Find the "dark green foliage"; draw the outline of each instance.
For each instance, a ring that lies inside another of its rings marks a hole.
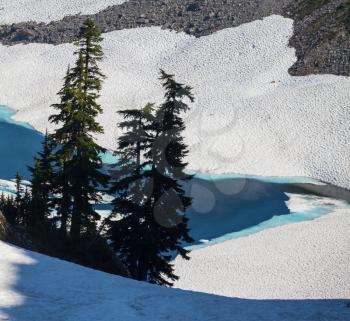
[[[32,176],[31,183],[31,195],[30,210],[27,219],[27,226],[32,229],[32,230],[41,226],[42,228],[47,227],[53,204],[52,205],[53,187],[53,179],[54,175],[53,164],[54,160],[53,153],[53,145],[47,133],[46,134],[42,146],[42,150],[34,160],[34,167],[29,167]]]
[[[75,44],[79,47],[76,52],[77,59],[74,68],[68,68],[64,81],[63,88],[59,91],[60,103],[52,106],[59,112],[50,117],[50,121],[55,124],[57,129],[53,134],[45,136],[42,150],[34,160],[34,166],[29,168],[32,175],[31,184],[31,189],[23,188],[22,179],[18,172],[16,176],[16,193],[14,197],[6,197],[2,194],[0,198],[0,209],[5,215],[12,228],[13,233],[9,241],[26,248],[97,269],[117,274],[126,275],[122,265],[108,244],[106,239],[102,234],[102,229],[97,229],[97,222],[100,218],[94,209],[94,203],[100,202],[100,191],[106,186],[109,177],[101,172],[102,166],[100,155],[105,150],[95,143],[94,136],[103,133],[103,129],[95,119],[103,111],[97,101],[104,76],[100,71],[97,64],[102,58],[103,54],[100,44],[102,38],[92,21],[87,20],[81,30],[81,39]]]
[[[9,224],[13,226],[17,224],[18,221],[17,216],[18,213],[15,201],[15,198],[12,196],[5,196],[2,192],[0,199],[0,211],[2,212],[6,219]]]
[[[15,198],[14,203],[16,209],[16,213],[15,218],[14,220],[16,225],[26,225],[26,221],[27,217],[26,218],[27,207],[28,195],[26,189],[26,197],[24,200],[24,196],[23,179],[19,172],[17,172],[16,175],[15,179],[16,185],[16,194]]]
[[[143,110],[127,110],[120,112],[125,120],[118,125],[126,132],[118,139],[119,145],[117,154],[120,159],[117,165],[117,169],[113,173],[114,180],[111,192],[118,195],[113,202],[114,209],[113,213],[122,217],[116,222],[110,222],[110,237],[112,240],[112,245],[115,250],[133,278],[139,280],[147,280],[147,275],[146,256],[148,247],[147,238],[151,236],[150,222],[154,221],[152,213],[151,201],[150,197],[152,193],[153,187],[152,181],[145,173],[147,164],[142,161],[143,154],[149,150],[153,143],[154,137],[151,130],[154,119],[152,113],[154,105],[148,104]]]
[[[77,57],[75,67],[68,70],[63,88],[59,93],[62,102],[53,106],[60,113],[49,118],[53,123],[62,125],[52,136],[57,149],[55,154],[59,171],[57,175],[58,185],[62,187],[60,199],[56,201],[62,221],[62,226],[66,226],[69,219],[71,223],[70,236],[75,239],[79,239],[82,233],[96,233],[96,224],[100,217],[95,211],[91,203],[100,201],[99,188],[106,185],[109,178],[101,172],[102,164],[100,156],[105,150],[94,141],[93,135],[103,133],[103,129],[95,119],[102,111],[101,107],[97,102],[101,88],[101,82],[104,77],[96,64],[102,59],[103,55],[100,43],[102,39],[99,31],[91,20],[87,20],[81,30],[81,39],[75,44],[79,47],[75,53]]]
[[[190,110],[186,102],[194,102],[190,87],[182,85],[174,80],[174,76],[161,71],[161,78],[165,92],[165,102],[157,109],[155,125],[156,133],[156,140],[150,153],[147,154],[148,158],[153,164],[150,175],[153,179],[154,184],[153,199],[153,214],[160,227],[156,231],[156,238],[161,240],[161,246],[158,246],[158,253],[151,249],[153,255],[156,259],[154,265],[150,271],[150,276],[153,282],[158,283],[163,283],[171,285],[171,282],[164,280],[164,274],[169,279],[173,281],[179,279],[173,272],[173,268],[170,262],[170,255],[175,253],[181,255],[184,259],[189,259],[188,255],[188,251],[183,248],[184,244],[193,242],[193,240],[189,235],[188,220],[186,216],[186,209],[191,205],[192,201],[191,197],[186,196],[183,187],[183,183],[192,179],[192,175],[187,175],[184,171],[187,165],[184,159],[188,155],[188,150],[183,138],[183,133],[185,126],[182,115]]]
[[[114,184],[114,191],[118,193],[114,203],[114,212],[122,218],[112,223],[111,234],[114,248],[118,253],[122,261],[129,269],[132,276],[136,279],[158,284],[170,285],[178,278],[173,272],[173,267],[170,262],[174,254],[189,259],[187,250],[183,248],[184,244],[192,242],[187,224],[188,220],[185,215],[187,207],[191,205],[191,199],[185,195],[182,184],[193,177],[184,173],[186,164],[183,159],[188,152],[182,136],[185,126],[181,114],[186,113],[189,108],[185,100],[192,102],[191,88],[178,83],[174,80],[173,76],[161,71],[161,77],[165,91],[165,102],[151,115],[153,108],[147,111],[126,111],[122,113],[126,120],[119,126],[127,132],[119,139],[119,148],[117,153],[120,158],[118,178]]]
[[[16,192],[14,196],[10,195],[5,196],[2,192],[0,199],[0,210],[3,214],[10,225],[18,227],[27,228],[27,221],[29,216],[30,210],[31,196],[27,187],[25,189],[23,183],[22,176],[17,171],[15,179],[16,187]]]
[[[93,206],[101,201],[101,194],[108,185],[109,176],[103,173],[101,155],[105,150],[95,142],[95,137],[103,133],[103,129],[96,119],[103,110],[97,102],[104,77],[97,64],[104,57],[101,46],[102,36],[92,21],[88,19],[83,25],[75,54],[77,58],[73,68],[68,68],[62,88],[59,93],[60,103],[53,105],[57,113],[49,118],[57,128],[53,134],[45,136],[42,150],[35,159],[34,166],[29,168],[32,175],[31,189],[23,188],[21,175],[17,172],[15,197],[0,196],[0,209],[19,235],[23,234],[25,238],[17,238],[17,244],[54,256],[88,266],[117,274],[129,275],[138,280],[171,286],[176,279],[171,261],[175,254],[189,260],[188,251],[183,247],[193,241],[189,234],[186,211],[193,201],[185,193],[182,185],[193,178],[185,172],[188,150],[183,138],[185,127],[183,116],[189,109],[187,103],[194,101],[190,88],[175,81],[173,76],[161,71],[161,78],[165,92],[164,101],[156,110],[152,103],[139,110],[126,110],[119,113],[124,119],[118,126],[125,132],[118,140],[118,164],[111,173],[113,180],[111,191],[115,196],[112,215],[97,228],[101,218]],[[123,266],[127,267],[128,273],[124,271]],[[103,231],[107,225],[108,232]]]

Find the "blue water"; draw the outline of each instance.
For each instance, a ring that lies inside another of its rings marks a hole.
[[[220,180],[243,179],[252,179],[268,183],[285,184],[297,184],[295,183],[304,184],[324,184],[319,181],[308,177],[300,176],[279,177],[273,176],[265,176],[249,175],[230,173],[225,174],[221,174],[203,173],[197,172],[193,174],[197,177],[206,180]]]
[[[0,106],[0,179],[4,179],[8,180],[14,178],[18,170],[25,178],[29,178],[29,172],[27,166],[33,164],[33,156],[40,150],[41,142],[44,136],[35,130],[27,124],[23,123],[17,123],[10,118],[15,113],[7,108]]]
[[[308,210],[301,212],[290,212],[286,215],[277,215],[273,216],[269,219],[256,224],[256,225],[236,231],[227,233],[222,233],[220,236],[209,239],[196,239],[195,245],[188,246],[187,249],[192,250],[197,249],[216,244],[226,241],[242,237],[251,235],[262,231],[268,229],[289,224],[306,221],[310,221],[332,212],[338,208],[331,204],[327,204],[326,203],[321,206],[316,206],[312,207]],[[343,206],[348,207],[344,201]]]
[[[196,189],[200,191],[195,194],[194,204],[187,213],[192,236],[196,241],[194,247],[200,247],[221,242],[226,240],[249,235],[273,227],[295,222],[311,220],[331,212],[335,208],[325,202],[324,206],[315,206],[306,211],[292,214],[286,204],[289,199],[285,190],[285,184],[302,183],[320,184],[317,181],[303,177],[265,177],[234,174],[217,174],[195,173],[195,179],[185,188],[190,195]],[[33,164],[33,158],[40,149],[43,135],[35,130],[28,124],[14,121],[10,117],[15,113],[10,109],[0,105],[0,179],[7,180],[12,180],[18,170],[24,178],[29,179],[29,173],[27,166]],[[115,164],[116,158],[110,153],[101,156],[106,164]],[[10,192],[9,188],[0,184],[0,190]],[[108,208],[108,204],[103,206]]]

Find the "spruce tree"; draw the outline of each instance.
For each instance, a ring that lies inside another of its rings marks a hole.
[[[22,220],[22,224],[25,228],[28,233],[28,223],[30,215],[31,199],[31,195],[29,192],[28,187],[25,187],[24,193],[20,204],[19,209],[21,214]]]
[[[15,221],[15,223],[19,225],[24,224],[24,218],[22,208],[22,201],[24,193],[23,184],[23,179],[20,173],[18,172],[17,171],[15,178],[16,190],[14,204],[16,209],[16,213],[14,221]]]
[[[55,196],[53,200],[53,205],[56,210],[55,220],[58,225],[62,235],[66,237],[68,230],[68,225],[72,212],[72,195],[69,181],[70,177],[70,173],[68,170],[67,162],[72,159],[72,148],[69,144],[69,130],[74,122],[73,106],[72,103],[74,96],[74,89],[71,83],[71,72],[70,67],[68,67],[64,81],[64,85],[58,94],[60,97],[60,103],[54,104],[53,107],[60,111],[59,114],[50,116],[49,120],[55,124],[63,124],[63,126],[57,129],[51,136],[54,147],[54,163],[53,186],[52,186]]]
[[[31,172],[31,196],[30,209],[27,223],[28,227],[32,228],[39,225],[43,226],[47,225],[50,214],[52,209],[53,183],[54,172],[53,165],[54,160],[53,153],[53,146],[48,134],[46,133],[42,146],[42,150],[35,159],[34,167],[29,167],[29,171]]]
[[[60,202],[60,211],[64,212],[62,203],[71,203],[71,223],[70,234],[73,239],[79,239],[82,233],[96,233],[96,224],[100,217],[93,208],[92,203],[100,201],[99,188],[107,184],[108,176],[101,172],[102,164],[100,156],[105,150],[96,143],[94,135],[103,133],[103,129],[95,119],[102,112],[102,108],[97,102],[101,88],[101,84],[104,77],[98,66],[98,62],[102,59],[103,55],[101,44],[102,39],[100,33],[92,21],[88,19],[84,23],[80,33],[80,38],[76,43],[78,48],[76,52],[77,59],[74,68],[68,70],[63,88],[60,92],[61,103],[53,106],[60,112],[51,118],[51,122],[62,125],[53,136],[57,149],[56,154],[58,164],[62,165],[60,170],[64,172],[58,176],[63,179],[67,188],[65,199]]]
[[[130,121],[119,124],[126,132],[119,140],[118,156],[127,161],[121,167],[121,172],[115,185],[117,194],[114,204],[114,212],[122,218],[113,223],[111,238],[116,251],[135,279],[171,286],[173,281],[179,278],[174,273],[171,261],[175,253],[189,260],[188,252],[183,246],[194,241],[189,235],[188,220],[185,215],[186,209],[191,205],[192,199],[184,194],[183,184],[193,178],[184,172],[186,165],[184,158],[188,151],[183,139],[183,133],[185,125],[181,115],[189,110],[186,99],[190,102],[194,100],[189,87],[176,82],[173,76],[161,71],[161,77],[165,91],[165,102],[161,104],[152,118],[138,117],[140,112],[133,111],[132,116],[129,110],[123,114]],[[143,157],[143,161],[139,163],[140,152]]]
[[[154,138],[152,134],[152,125],[155,117],[152,114],[153,108],[153,104],[149,104],[141,110],[127,110],[119,112],[125,120],[118,125],[124,132],[122,136],[118,139],[118,149],[116,153],[119,158],[116,168],[113,172],[113,182],[111,192],[117,195],[113,202],[113,213],[119,216],[119,220],[111,222],[110,238],[114,249],[132,277],[138,280],[146,280],[147,276],[147,272],[144,268],[147,259],[146,255],[149,244],[145,240],[151,235],[152,231],[148,229],[149,223],[152,219],[152,213],[150,203],[150,198],[153,188],[153,184],[150,178],[146,175],[148,163],[144,162],[143,157],[152,145]]]
[[[23,178],[19,172],[16,172],[15,181],[16,194],[15,199],[16,204],[19,206],[21,202],[23,195],[24,191],[23,186]]]
[[[186,215],[186,211],[193,201],[184,191],[183,184],[189,181],[194,177],[185,173],[187,164],[184,159],[188,154],[188,148],[184,142],[183,133],[185,129],[185,124],[182,118],[185,113],[189,111],[188,102],[193,102],[192,88],[176,82],[173,75],[168,74],[161,70],[161,79],[165,91],[164,102],[159,107],[156,112],[154,127],[156,138],[151,151],[147,154],[148,160],[153,164],[149,174],[153,181],[154,187],[152,198],[152,205],[153,217],[159,226],[154,226],[153,237],[156,241],[154,249],[150,248],[148,255],[152,258],[148,267],[149,279],[152,283],[171,285],[178,277],[174,273],[171,261],[173,255],[178,254],[185,259],[189,259],[189,251],[184,248],[184,244],[188,244],[194,241],[189,234],[188,219]]]
[[[0,211],[2,211],[7,220],[10,225],[13,225],[18,224],[17,219],[17,215],[18,213],[17,208],[15,204],[15,200],[13,196],[9,195],[5,196],[2,192],[0,203]]]

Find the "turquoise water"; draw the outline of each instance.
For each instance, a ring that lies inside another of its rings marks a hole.
[[[216,238],[210,239],[202,239],[198,241],[193,245],[186,248],[190,250],[193,250],[224,242],[230,240],[251,235],[265,230],[284,225],[306,221],[310,221],[325,215],[331,213],[337,209],[342,208],[349,208],[349,205],[345,202],[341,202],[341,204],[336,205],[328,203],[326,198],[324,198],[325,202],[320,206],[310,206],[311,209],[300,212],[291,212],[287,215],[277,215],[272,217],[272,218],[250,227],[241,230],[236,232],[228,233],[222,235]]]
[[[291,212],[286,204],[289,198],[286,192],[286,184],[302,183],[321,184],[315,180],[303,177],[272,177],[252,176],[236,174],[210,174],[197,172],[193,181],[186,186],[187,193],[194,197],[194,203],[187,213],[192,236],[197,242],[190,248],[197,248],[252,234],[266,229],[291,223],[310,220],[334,211],[335,206],[326,202],[314,204],[310,201],[311,206],[307,210],[300,212]],[[28,124],[14,121],[10,117],[15,113],[10,109],[0,105],[0,180],[12,180],[18,170],[26,179],[30,178],[27,166],[33,164],[33,158],[40,149],[43,135],[35,130]],[[101,156],[106,164],[112,164],[116,162],[116,157],[109,152]],[[0,190],[10,192],[10,188],[0,183]],[[195,190],[200,191],[193,194]]]
[[[16,121],[11,118],[16,112],[13,110],[5,106],[0,105],[0,122],[11,124],[13,124],[17,126],[19,125],[28,129],[33,130],[33,127],[27,123],[26,122],[22,122]]]
[[[207,180],[219,180],[242,179],[253,179],[258,180],[263,182],[281,184],[308,184],[306,183],[315,184],[323,184],[319,181],[308,177],[298,176],[281,177],[271,176],[266,176],[248,175],[231,173],[223,174],[202,173],[198,172],[194,173],[196,177]]]
[[[32,165],[33,161],[33,156],[40,150],[40,146],[43,136],[42,134],[36,131],[31,127],[28,124],[15,122],[10,117],[15,113],[7,108],[0,106],[0,179],[4,179],[8,180],[14,178],[17,171],[19,171],[25,178],[29,177],[28,165]]]
[[[308,177],[300,176],[276,177],[278,176],[267,176],[249,175],[234,173],[224,173],[220,174],[214,173],[206,173],[191,171],[187,171],[188,174],[193,174],[196,178],[205,180],[210,181],[222,180],[243,179],[252,179],[257,180],[268,183],[285,184],[315,184],[319,185],[324,183]],[[108,151],[106,153],[101,155],[102,159],[104,163],[112,165],[116,163],[118,159],[112,152]]]

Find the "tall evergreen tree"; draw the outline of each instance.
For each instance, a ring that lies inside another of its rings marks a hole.
[[[31,193],[30,212],[27,219],[27,225],[32,228],[39,225],[45,226],[51,213],[52,206],[53,186],[53,174],[54,176],[53,163],[54,159],[53,154],[53,146],[48,134],[46,133],[42,146],[42,150],[35,159],[34,167],[29,167],[31,174]]]
[[[185,215],[186,209],[191,205],[192,199],[184,194],[183,183],[193,178],[184,172],[187,164],[183,160],[188,151],[182,137],[185,126],[181,115],[189,110],[186,99],[192,103],[193,99],[190,87],[177,83],[173,76],[161,71],[161,77],[165,91],[165,101],[158,109],[153,117],[146,118],[141,112],[128,111],[123,114],[129,121],[119,125],[124,129],[128,130],[119,140],[118,154],[122,160],[126,158],[125,170],[119,175],[119,179],[115,185],[117,194],[114,204],[114,212],[123,218],[113,223],[112,234],[111,238],[116,251],[135,279],[147,281],[158,284],[172,285],[172,281],[178,278],[174,273],[171,261],[174,254],[180,254],[184,259],[189,259],[188,251],[183,248],[184,244],[194,242],[189,235],[188,220]],[[144,158],[143,162],[138,163],[141,154]]]
[[[118,146],[117,154],[120,160],[117,164],[117,168],[113,173],[114,180],[111,192],[116,194],[117,196],[113,202],[113,213],[118,215],[120,219],[111,223],[111,233],[109,237],[112,241],[112,246],[127,269],[132,277],[138,280],[146,280],[147,276],[147,270],[145,272],[146,250],[149,245],[144,241],[152,231],[148,230],[149,222],[152,219],[152,212],[150,206],[150,195],[152,194],[153,184],[151,179],[146,174],[148,164],[142,160],[145,153],[151,148],[154,138],[152,134],[152,125],[155,117],[152,114],[153,108],[153,104],[149,104],[141,110],[127,110],[119,112],[125,120],[118,125],[125,132],[118,140]]]
[[[183,133],[185,126],[182,116],[189,111],[188,102],[193,102],[192,88],[176,82],[173,75],[168,74],[161,70],[160,80],[162,81],[165,92],[164,101],[156,111],[154,126],[156,133],[156,138],[151,150],[147,155],[148,160],[153,164],[149,174],[153,181],[154,187],[152,198],[152,205],[153,215],[159,227],[154,227],[155,248],[150,248],[148,255],[152,258],[148,268],[149,278],[153,283],[170,285],[179,278],[175,275],[171,261],[172,255],[178,254],[185,259],[189,259],[189,251],[184,248],[184,244],[194,242],[189,234],[188,219],[186,215],[186,210],[192,204],[192,199],[184,193],[183,184],[190,181],[193,177],[185,173],[187,163],[183,160],[188,154],[188,148],[184,142]]]
[[[78,48],[76,52],[77,58],[74,68],[68,70],[63,88],[60,92],[61,103],[53,106],[59,110],[59,114],[51,117],[51,122],[62,125],[53,136],[57,149],[56,153],[62,172],[58,177],[64,181],[67,188],[65,198],[60,203],[60,211],[66,213],[66,209],[63,209],[63,203],[71,204],[71,225],[70,234],[73,239],[79,239],[82,233],[94,233],[99,216],[93,208],[92,203],[100,201],[99,187],[107,184],[108,176],[101,172],[102,164],[100,154],[105,150],[96,143],[94,135],[103,133],[103,129],[95,119],[102,112],[102,108],[97,102],[101,88],[101,84],[104,77],[98,66],[98,62],[102,59],[103,55],[101,44],[102,39],[100,33],[93,22],[89,19],[84,22],[80,35],[80,39],[76,42]]]
[[[75,91],[71,83],[71,72],[70,67],[68,67],[64,81],[64,85],[58,94],[61,102],[52,106],[61,112],[59,114],[50,116],[49,120],[56,124],[62,124],[62,127],[58,128],[51,137],[54,144],[54,164],[55,168],[53,178],[53,190],[56,197],[52,200],[56,210],[55,220],[58,224],[62,235],[66,237],[68,230],[68,225],[72,212],[72,198],[69,180],[70,180],[70,174],[68,170],[67,162],[72,159],[72,147],[66,142],[69,142],[70,136],[70,130],[75,122],[74,118],[72,101],[73,101]]]

